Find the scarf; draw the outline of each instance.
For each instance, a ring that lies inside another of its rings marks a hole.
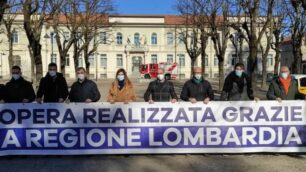
[[[286,79],[282,79],[284,78],[279,77],[279,80],[285,91],[286,95],[288,94],[289,89],[291,82],[291,76],[287,76],[289,77]]]

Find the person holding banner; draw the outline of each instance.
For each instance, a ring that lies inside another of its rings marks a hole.
[[[76,82],[75,81],[71,87],[71,91],[70,91],[68,99],[71,101],[69,102],[83,102],[88,103],[95,102],[99,101],[99,100],[101,96],[96,84],[96,83],[86,78],[86,72],[85,68],[81,67],[77,68],[76,72],[78,80]]]
[[[187,81],[184,85],[181,93],[180,98],[185,101],[190,101],[191,103],[195,103],[198,101],[202,101],[206,104],[211,100],[215,99],[214,98],[214,94],[211,85],[208,81],[203,78],[202,73],[202,69],[199,67],[195,67],[193,70],[193,78]]]
[[[290,71],[288,67],[286,66],[282,66],[280,69],[280,73],[279,77],[273,80],[270,85],[266,96],[268,100],[276,100],[279,102],[281,102],[283,100],[290,100],[305,99],[306,101],[306,95],[302,95],[300,92],[299,94],[297,82],[290,74]]]
[[[245,68],[243,63],[237,63],[234,68],[234,71],[233,71],[226,77],[220,99],[223,101],[230,101],[249,100],[254,100],[258,101],[259,99],[258,98],[254,98],[251,79],[250,78],[244,71]]]
[[[116,78],[113,82],[109,91],[109,93],[107,97],[107,101],[111,103],[119,102],[123,102],[126,103],[136,101],[136,96],[134,91],[133,86],[131,82],[127,76],[127,74],[125,70],[121,68],[116,73]]]
[[[64,102],[66,99],[69,93],[68,92],[68,88],[66,80],[63,76],[62,74],[57,72],[57,67],[56,63],[50,63],[48,66],[48,72],[45,77],[41,79],[37,93],[37,97],[36,100],[38,103],[47,102]]]
[[[155,81],[150,82],[150,83],[144,95],[144,99],[146,102],[153,103],[156,101],[157,102],[165,102],[170,101],[170,96],[171,98],[171,102],[173,103],[177,102],[177,98],[178,99],[174,89],[173,83],[165,79],[164,70],[162,69],[158,69],[158,73],[157,78]]]
[[[4,100],[7,103],[29,103],[34,101],[35,99],[35,93],[31,83],[30,82],[25,80],[22,76],[21,68],[18,66],[13,66],[12,69],[12,79],[5,85]]]

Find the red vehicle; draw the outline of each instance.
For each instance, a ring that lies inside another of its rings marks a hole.
[[[140,71],[141,77],[146,79],[157,78],[157,72],[159,68],[164,70],[165,72],[165,79],[169,80],[172,79],[176,79],[178,72],[177,67],[177,63],[168,64],[166,63],[161,62],[161,63],[156,64],[150,63],[152,64],[142,64],[140,67]]]

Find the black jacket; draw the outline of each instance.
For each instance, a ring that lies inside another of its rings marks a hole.
[[[45,77],[40,80],[40,84],[37,93],[37,98],[41,98],[43,97],[44,102],[58,102],[60,98],[64,99],[65,100],[67,98],[68,94],[68,88],[67,83],[65,79],[61,73],[57,73],[55,78],[53,78],[47,73]]]
[[[170,101],[170,95],[172,99],[178,99],[174,89],[173,83],[166,80],[163,82],[158,81],[160,80],[151,81],[144,95],[144,99],[145,101],[149,101],[150,99],[150,95],[152,96],[152,100],[157,102],[161,102]]]
[[[286,95],[285,90],[279,79],[279,78],[274,79],[271,83],[269,87],[268,91],[266,95],[268,100],[275,100],[276,98],[280,98],[284,100],[293,100],[304,99],[305,97],[303,94],[299,93],[298,88],[298,84],[296,80],[292,77],[288,92]]]
[[[202,101],[208,97],[212,100],[214,99],[214,94],[210,83],[207,81],[203,79],[202,79],[201,83],[197,83],[193,80],[195,79],[191,79],[185,83],[182,90],[180,97],[181,99],[185,101],[189,101],[189,98],[194,98],[198,101]]]
[[[90,99],[94,102],[100,101],[99,100],[101,96],[99,91],[95,82],[91,81],[92,80],[85,79],[82,83],[78,82],[78,81],[72,84],[71,90],[69,94],[69,100],[72,102],[84,102],[87,100],[85,99]]]
[[[235,71],[233,71],[226,77],[220,99],[225,101],[232,100],[254,100],[253,90],[252,87],[252,83],[250,77],[245,73],[243,73],[241,77],[238,77],[235,73]],[[247,95],[248,96],[243,96],[243,95]]]
[[[23,79],[25,78],[21,77],[17,80],[11,79],[5,86],[5,88],[4,101],[8,103],[21,103],[24,99],[28,99],[30,103],[31,102],[34,101],[35,97],[35,93],[31,83]]]
[[[5,86],[2,84],[0,84],[0,101],[3,100],[4,100]]]

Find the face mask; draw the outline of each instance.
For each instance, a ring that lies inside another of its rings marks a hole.
[[[20,77],[20,75],[18,74],[12,74],[12,78],[15,80],[18,80]]]
[[[243,71],[239,70],[235,70],[235,72],[236,76],[241,77],[243,73]]]
[[[50,71],[48,72],[51,77],[57,76],[56,75],[56,71]]]
[[[85,75],[83,74],[78,74],[77,76],[80,81],[83,81],[85,79]]]
[[[284,72],[283,71],[280,75],[283,79],[287,79],[289,74],[290,73]]]
[[[164,80],[164,75],[162,74],[158,74],[157,78],[161,81]]]
[[[194,77],[198,80],[200,80],[202,77],[202,75],[200,74],[195,74]]]
[[[117,78],[119,81],[123,81],[125,77],[123,76],[125,75],[118,75]]]

